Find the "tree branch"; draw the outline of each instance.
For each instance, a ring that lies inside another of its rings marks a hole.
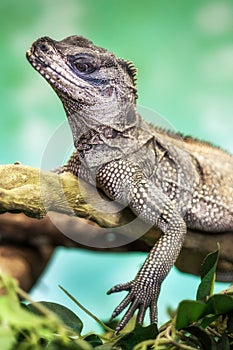
[[[0,231],[3,250],[0,250],[0,268],[8,266],[7,271],[22,283],[26,289],[30,288],[42,271],[53,251],[54,247],[58,245],[82,247],[95,250],[128,251],[132,250],[149,251],[162,232],[153,227],[149,229],[141,220],[134,221],[135,217],[128,207],[122,210],[119,204],[111,201],[105,196],[97,192],[95,188],[69,173],[59,175],[51,172],[46,172],[30,167],[17,164],[0,166],[0,221]],[[233,233],[206,233],[189,230],[184,246],[176,265],[180,270],[198,275],[201,262],[208,252],[215,250],[218,241],[221,246],[219,269],[224,272],[231,272],[233,267],[233,251],[232,247]],[[121,245],[107,247],[106,243],[108,235],[112,228],[119,228],[114,233],[122,243]],[[21,261],[21,271],[16,273],[12,256]],[[135,240],[135,234],[138,230],[146,233]],[[11,213],[22,213],[16,215]]]

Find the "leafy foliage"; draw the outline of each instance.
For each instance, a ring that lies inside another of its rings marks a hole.
[[[215,273],[217,265],[218,259],[219,249],[219,245],[217,250],[211,254],[207,255],[207,256],[204,261],[201,270],[201,282],[198,288],[196,296],[197,300],[205,300],[213,293],[215,278]]]
[[[201,281],[197,293],[197,300],[184,300],[179,305],[175,316],[158,330],[155,324],[144,327],[137,324],[133,330],[131,325],[122,332],[116,335],[113,329],[99,320],[81,305],[77,300],[61,287],[66,294],[80,307],[101,324],[105,331],[103,335],[92,334],[82,335],[83,324],[79,317],[72,311],[61,305],[49,302],[32,302],[29,296],[18,287],[17,282],[8,276],[0,275],[0,289],[1,293],[0,302],[0,349],[9,350],[15,349],[22,350],[40,350],[44,349],[53,350],[65,349],[82,350],[144,350],[155,349],[159,350],[174,349],[185,349],[190,350],[195,349],[214,350],[223,349],[227,350],[233,348],[233,287],[221,293],[213,295],[213,289],[219,249],[207,256],[202,266]],[[20,303],[18,296],[25,299],[26,303]]]

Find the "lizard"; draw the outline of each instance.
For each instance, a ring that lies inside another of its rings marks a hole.
[[[204,233],[231,231],[233,227],[233,158],[231,154],[209,143],[190,137],[183,137],[178,133],[168,131],[147,123],[139,114],[136,107],[137,95],[136,78],[137,70],[132,62],[121,58],[117,58],[114,54],[83,37],[74,35],[59,41],[46,37],[38,38],[27,52],[27,58],[31,64],[50,84],[60,99],[64,107],[72,133],[75,150],[67,164],[58,169],[58,173],[68,171],[100,189],[111,199],[128,206],[138,217],[147,223],[160,229],[162,233],[149,253],[144,263],[133,280],[116,285],[109,290],[108,294],[124,291],[129,292],[112,313],[113,319],[126,309],[116,328],[117,333],[122,330],[136,312],[136,322],[142,324],[147,310],[149,310],[151,323],[157,323],[157,303],[162,283],[179,255],[187,232],[187,228],[200,230]]]

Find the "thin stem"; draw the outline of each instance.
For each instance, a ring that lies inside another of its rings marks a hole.
[[[106,325],[93,314],[88,310],[75,298],[64,288],[60,285],[59,286],[59,287],[74,303],[82,310],[92,318],[99,324],[107,331],[115,333],[113,332],[115,331]]]

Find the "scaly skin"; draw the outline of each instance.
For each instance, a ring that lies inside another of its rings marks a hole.
[[[146,222],[159,228],[163,233],[149,254],[145,262],[133,281],[112,287],[108,294],[125,290],[129,293],[114,311],[112,317],[116,317],[129,305],[128,309],[115,330],[120,332],[138,308],[137,322],[142,323],[147,309],[149,308],[151,322],[157,322],[157,300],[162,282],[175,262],[180,251],[187,231],[187,227],[211,232],[233,230],[233,157],[227,153],[206,143],[190,138],[182,138],[178,135],[152,127],[145,122],[136,111],[136,100],[135,69],[131,63],[117,58],[111,53],[82,37],[72,36],[58,42],[46,37],[37,40],[27,54],[28,60],[51,85],[63,103],[71,128],[76,149],[66,166],[61,167],[59,171],[69,171],[102,189],[109,197],[129,206],[133,212]]]

